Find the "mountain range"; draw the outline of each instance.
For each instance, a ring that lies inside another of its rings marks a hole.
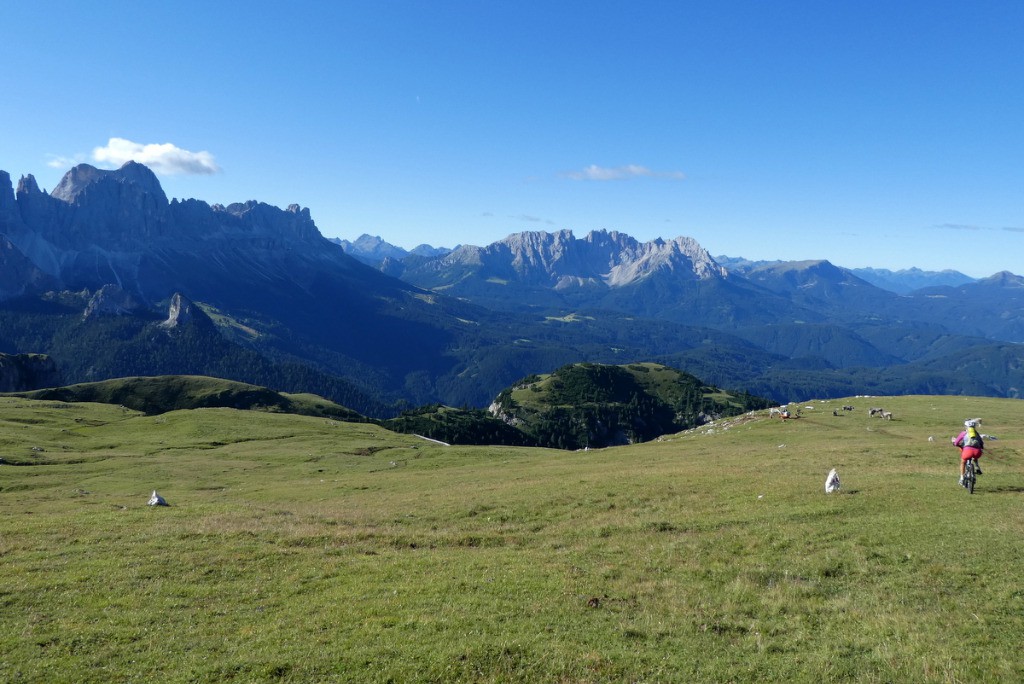
[[[975,281],[955,273],[859,273],[822,261],[760,263],[712,256],[691,237],[641,242],[622,232],[594,231],[579,239],[569,231],[519,233],[485,246],[462,245],[450,250],[423,245],[409,252],[367,235],[352,243],[323,238],[307,209],[294,205],[282,210],[253,200],[224,206],[193,199],[168,201],[154,173],[133,161],[114,171],[79,164],[48,194],[28,175],[14,186],[8,173],[0,171],[0,354],[50,354],[66,384],[122,376],[178,373],[212,375],[293,392],[314,391],[368,414],[389,415],[411,405],[440,402],[455,406],[487,406],[497,393],[520,378],[577,362],[624,363],[659,360],[720,386],[784,400],[808,394],[834,396],[862,393],[963,393],[1018,397],[1024,380],[1024,280],[1008,272]]]
[[[908,294],[916,290],[937,286],[958,286],[978,280],[954,270],[926,271],[915,267],[896,271],[871,267],[849,269],[851,273],[877,287],[900,294]],[[330,238],[332,242],[338,244],[350,255],[366,264],[387,272],[393,270],[395,262],[401,262],[411,255],[430,258],[443,256],[459,248],[434,247],[425,243],[409,250],[389,243],[379,236],[374,236],[364,233],[354,240]],[[724,255],[718,255],[713,258],[720,265],[731,271],[742,273],[755,268],[786,263],[782,261],[756,261]]]

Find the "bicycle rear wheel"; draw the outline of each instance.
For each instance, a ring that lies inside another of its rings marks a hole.
[[[975,464],[973,459],[968,459],[965,464],[964,485],[969,493],[973,494],[975,486],[976,480]]]

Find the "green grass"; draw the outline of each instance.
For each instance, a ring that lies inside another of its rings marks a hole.
[[[583,452],[497,447],[444,447],[369,425],[282,414],[203,408],[148,417],[116,406],[0,398],[0,638],[0,682],[431,682],[1022,681],[1024,480],[1020,401],[953,397],[898,397],[814,402],[798,421],[769,420],[763,411],[646,444]],[[966,417],[982,416],[988,439],[983,474],[973,497],[956,485],[957,452],[948,442]],[[825,496],[824,477],[833,466],[841,473],[843,491]],[[894,411],[892,422],[866,417],[868,403]],[[169,500],[168,509],[144,505],[154,487]],[[845,402],[858,406],[853,414],[831,416]]]

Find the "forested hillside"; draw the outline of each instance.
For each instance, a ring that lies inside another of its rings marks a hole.
[[[501,393],[490,408],[491,413],[530,436],[536,445],[567,449],[574,449],[649,441],[667,433],[685,430],[715,419],[769,406],[771,401],[742,392],[727,392],[704,383],[694,376],[657,364],[648,363],[619,366],[584,363],[564,366],[550,374],[529,376]]]

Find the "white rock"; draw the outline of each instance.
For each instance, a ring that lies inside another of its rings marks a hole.
[[[828,475],[825,482],[825,492],[830,493],[837,492],[840,488],[840,480],[836,469],[833,468]]]

